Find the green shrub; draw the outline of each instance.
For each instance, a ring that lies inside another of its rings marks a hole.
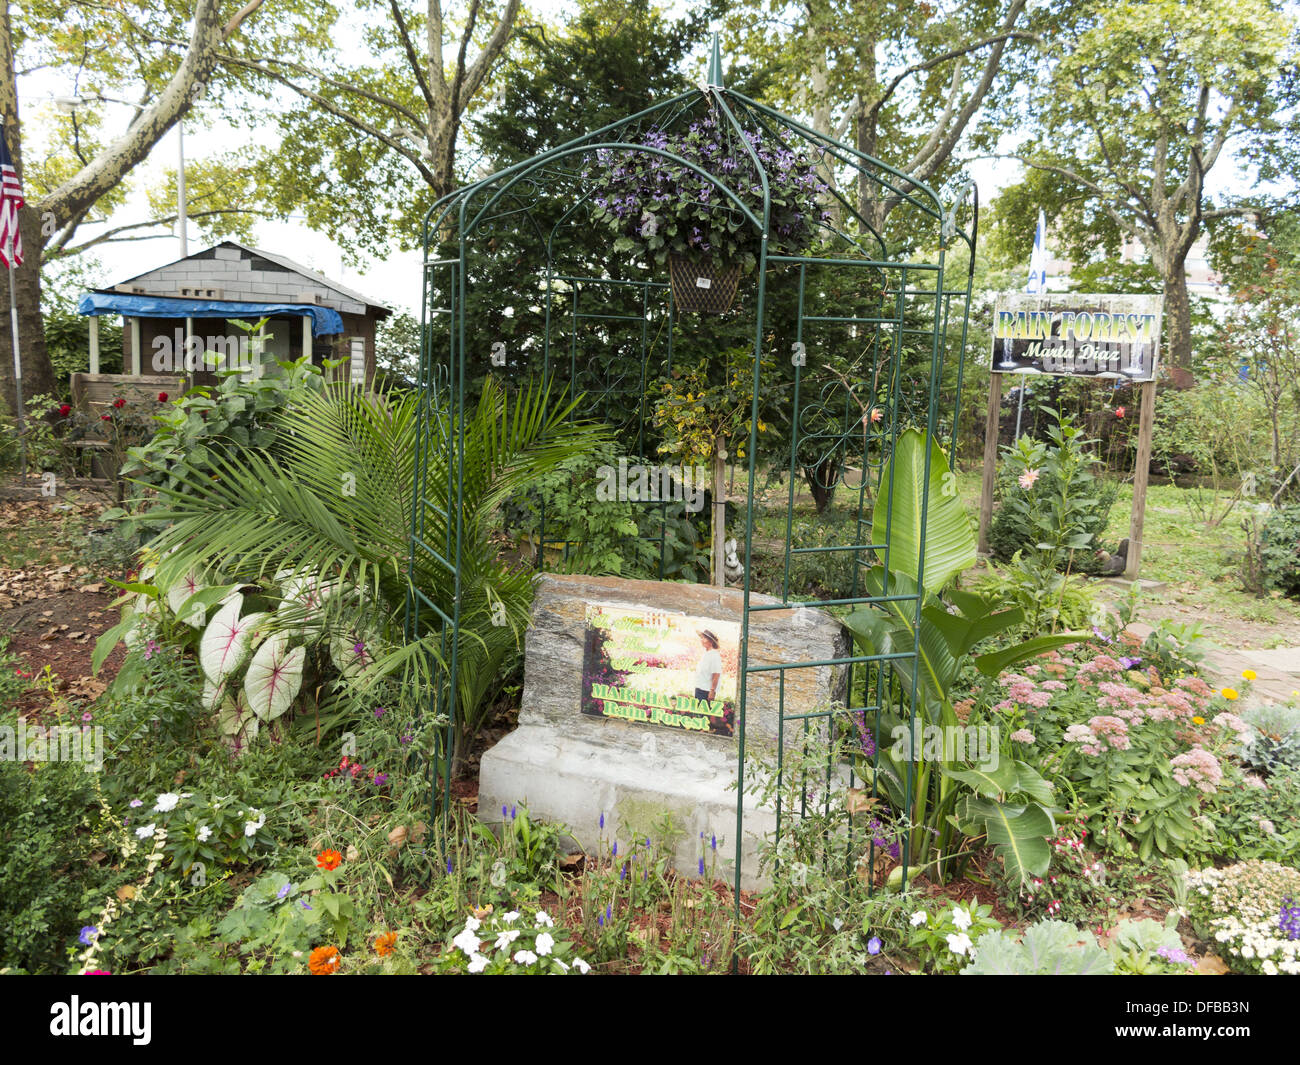
[[[235,460],[251,449],[272,447],[282,429],[276,418],[306,394],[320,394],[326,389],[322,370],[304,358],[292,362],[264,363],[261,376],[246,381],[236,369],[217,370],[220,383],[214,388],[198,388],[167,404],[154,416],[159,426],[148,440],[126,449],[122,475],[133,479],[134,512],[147,511],[155,505],[158,489],[174,491],[197,474],[210,477],[216,476],[223,461]],[[158,529],[166,525],[166,520],[150,521],[146,515],[142,523],[147,528]],[[107,517],[120,516],[120,512],[108,512]]]
[[[1241,782],[1239,786],[1222,790],[1204,816],[1213,832],[1215,857],[1235,860],[1262,859],[1294,864],[1300,861],[1300,827],[1294,812],[1300,808],[1300,771],[1281,765],[1264,781],[1254,778]]]
[[[1259,569],[1260,578],[1265,587],[1280,591],[1289,597],[1300,598],[1300,504],[1276,508],[1264,524],[1258,543]]]
[[[35,973],[57,973],[65,971],[67,945],[78,935],[81,888],[80,875],[97,846],[95,829],[99,819],[94,774],[78,761],[37,762],[32,770],[25,763],[7,758],[0,761],[0,968],[13,968]],[[13,729],[15,719],[6,716],[4,725]]]
[[[692,515],[682,502],[641,502],[604,498],[609,483],[603,471],[618,470],[620,457],[610,443],[571,458],[531,482],[502,505],[504,526],[521,536],[527,548],[542,555],[546,570],[602,574],[634,578],[703,580],[708,577],[708,559],[700,545],[695,520],[707,521],[707,507]],[[703,493],[707,484],[693,484],[693,489]],[[641,460],[624,458],[631,466]]]
[[[996,557],[1009,560],[1018,552],[1040,552],[1054,569],[1094,574],[1101,566],[1096,554],[1118,491],[1118,483],[1094,476],[1092,444],[1068,415],[1061,415],[1055,424],[1048,427],[1046,442],[1023,437],[1005,450],[996,488],[1000,502],[989,529],[989,543]]]

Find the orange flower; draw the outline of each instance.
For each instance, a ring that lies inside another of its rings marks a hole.
[[[374,949],[377,955],[382,957],[391,954],[394,948],[397,938],[397,934],[391,931],[380,935],[376,939],[374,943]]]
[[[342,861],[342,856],[338,851],[330,849],[326,849],[316,856],[316,863],[320,869],[331,871],[337,868]]]
[[[336,973],[341,959],[338,950],[332,946],[322,946],[313,950],[309,958],[309,972],[313,975],[331,975]]]

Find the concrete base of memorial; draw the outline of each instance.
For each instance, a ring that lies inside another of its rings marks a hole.
[[[709,753],[674,751],[675,744],[659,743],[657,737],[645,737],[637,750],[572,735],[546,725],[522,725],[482,757],[479,802],[482,819],[499,820],[502,805],[526,804],[531,816],[564,825],[583,850],[593,854],[619,840],[622,851],[635,833],[659,835],[657,826],[667,811],[679,830],[670,864],[684,874],[696,875],[701,854],[701,831],[708,842],[715,834],[719,845],[717,873],[731,880],[735,857],[736,805],[734,748]],[[752,794],[745,803],[742,887],[749,891],[761,888],[758,851],[764,837],[775,831],[775,811],[758,807]],[[636,726],[611,723],[604,727],[631,731]],[[605,828],[600,828],[601,813],[605,815]]]
[[[739,623],[743,604],[742,592],[701,586],[578,576],[543,576],[526,639],[525,684],[518,728],[483,755],[480,768],[479,811],[485,821],[499,820],[502,805],[526,804],[532,817],[563,824],[584,850],[594,853],[618,840],[624,848],[636,832],[655,834],[664,813],[670,813],[679,831],[673,844],[673,866],[682,873],[695,876],[701,851],[700,833],[719,839],[717,873],[732,878],[735,854],[737,738],[582,713],[584,637],[588,607],[594,604],[627,610],[641,609]],[[838,622],[814,610],[783,609],[751,614],[749,666],[825,661],[848,654],[848,639]],[[786,716],[822,709],[846,696],[847,670],[836,666],[809,666],[784,671],[784,703]],[[774,751],[779,733],[781,671],[750,673],[746,712],[747,748]],[[775,829],[775,811],[760,807],[754,794],[745,795],[741,885],[746,889],[760,888],[758,851]],[[804,728],[788,723],[784,735],[788,751],[801,745]],[[777,602],[766,597],[751,596],[751,605]]]

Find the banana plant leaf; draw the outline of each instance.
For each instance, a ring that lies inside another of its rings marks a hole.
[[[918,429],[909,429],[899,437],[883,476],[873,513],[872,543],[889,543],[886,563],[891,571],[899,572],[931,589],[940,589],[958,574],[976,562],[976,542],[970,520],[954,490],[950,468],[941,448]],[[926,467],[927,455],[929,460],[928,478]]]

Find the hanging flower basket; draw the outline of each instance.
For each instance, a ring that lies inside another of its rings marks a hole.
[[[731,307],[737,289],[740,273],[740,262],[725,264],[711,258],[679,255],[674,253],[669,256],[670,279],[675,302],[680,310],[711,314],[722,314]]]
[[[584,168],[583,177],[589,188],[591,220],[614,234],[613,252],[633,263],[668,264],[673,293],[680,309],[722,314],[733,302],[739,275],[753,273],[762,249],[762,237],[752,219],[767,219],[770,235],[768,254],[798,255],[811,246],[831,214],[821,204],[830,191],[817,175],[817,156],[810,150],[762,129],[743,128],[710,113],[677,118],[669,128],[648,130],[636,144],[652,151],[596,149]]]

